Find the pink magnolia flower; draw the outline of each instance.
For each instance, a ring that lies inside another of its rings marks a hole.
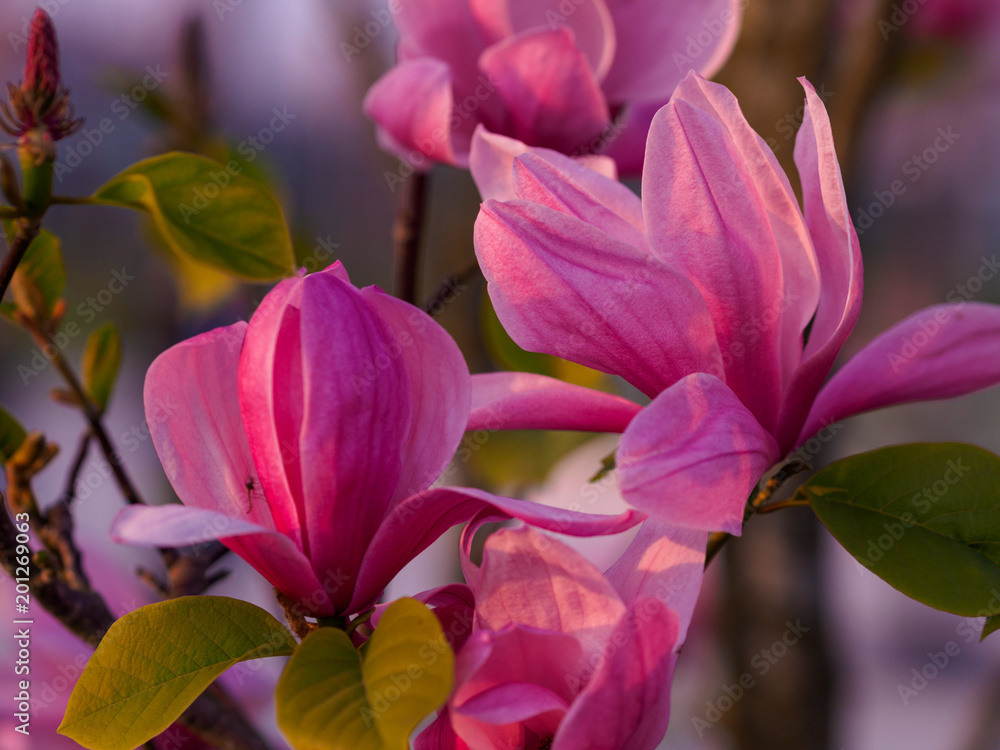
[[[669,692],[677,651],[683,643],[703,573],[705,534],[662,527],[649,532],[645,545],[639,545],[604,575],[572,548],[529,528],[501,530],[487,538],[481,570],[466,562],[466,570],[476,599],[472,633],[457,655],[455,687],[446,707],[416,741],[416,750],[503,750],[514,748],[569,750],[655,749],[665,733],[669,718]]]
[[[984,304],[938,305],[916,313],[875,339],[825,382],[858,317],[862,298],[862,265],[859,244],[850,219],[825,107],[807,81],[805,117],[794,150],[804,195],[802,210],[768,145],[750,129],[730,92],[691,74],[655,118],[648,141],[641,202],[629,189],[563,157],[528,152],[511,159],[512,143],[480,133],[483,160],[473,159],[472,170],[479,184],[517,197],[485,202],[476,225],[476,248],[497,313],[514,340],[528,350],[547,352],[624,378],[654,400],[626,428],[617,454],[621,488],[630,504],[675,524],[739,533],[745,498],[768,467],[827,425],[858,413],[898,403],[960,395],[1000,382],[1000,358],[990,355],[1000,344],[1000,308]],[[545,421],[542,404],[522,409],[511,393],[504,404],[505,425]],[[482,385],[499,404],[503,377]],[[511,164],[506,179],[494,170]]]
[[[478,124],[533,145],[575,154],[606,151],[608,144],[624,170],[639,171],[644,140],[651,117],[690,68],[711,76],[726,60],[737,36],[743,3],[738,0],[490,0],[410,0],[400,4],[394,18],[400,34],[397,65],[374,85],[365,99],[365,112],[378,124],[383,145],[419,166],[422,159],[467,166],[472,135]]]
[[[356,289],[338,262],[324,272],[283,281],[269,293],[248,324],[240,323],[192,338],[169,349],[154,361],[147,374],[144,398],[149,429],[161,462],[183,506],[129,507],[119,515],[113,533],[118,540],[154,546],[180,546],[219,538],[310,615],[352,614],[372,606],[394,574],[448,528],[477,516],[517,517],[550,529],[577,534],[612,533],[639,523],[643,515],[632,512],[613,517],[573,513],[457,487],[431,487],[446,468],[466,430],[471,408],[470,375],[457,345],[427,314],[372,287]],[[609,424],[624,424],[633,413],[627,401],[606,397]],[[556,399],[572,399],[577,390],[568,385]]]

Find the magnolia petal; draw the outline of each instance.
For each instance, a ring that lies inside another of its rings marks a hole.
[[[797,442],[801,444],[826,426],[856,414],[888,406],[917,401],[950,398],[1000,384],[1000,357],[994,356],[1000,349],[1000,306],[978,303],[940,304],[920,311],[884,332],[855,355],[836,373],[819,393]]]
[[[803,332],[815,313],[819,298],[820,286],[818,263],[806,223],[787,177],[770,147],[748,124],[734,95],[724,86],[710,82],[692,72],[679,85],[673,96],[676,101],[682,99],[717,118],[725,128],[749,173],[768,216],[780,256],[784,286],[775,315],[781,318],[780,348],[782,384],[787,384],[802,357]]]
[[[365,114],[377,123],[388,138],[387,146],[400,155],[416,152],[431,160],[460,165],[465,160],[458,156],[467,152],[471,130],[465,136],[464,148],[458,131],[453,131],[451,127],[453,105],[452,74],[446,63],[430,58],[421,58],[400,63],[380,78],[366,94],[363,105]],[[453,137],[460,142],[453,144]]]
[[[777,420],[781,391],[778,339],[783,283],[781,260],[765,206],[756,189],[753,174],[721,120],[682,99],[674,99],[655,116],[648,141],[642,191],[646,225],[653,248],[666,262],[684,272],[700,291],[710,311],[722,357],[723,369],[692,368],[686,372],[708,372],[723,379],[766,428],[772,428]]]
[[[614,21],[604,0],[591,0],[573,4],[568,13],[565,0],[502,0],[501,4],[506,4],[513,33],[538,28],[551,28],[555,25],[564,25],[572,30],[576,43],[588,60],[597,80],[602,80],[610,68],[615,57],[616,41]]]
[[[799,79],[806,92],[804,119],[796,140],[794,155],[802,183],[804,213],[815,247],[820,270],[821,294],[816,314],[803,355],[803,360],[786,391],[776,436],[783,451],[792,447],[817,394],[860,315],[863,286],[862,258],[859,243],[850,215],[842,178],[834,147],[831,125],[823,102],[805,79]]]
[[[517,198],[548,207],[568,214],[588,223],[607,234],[648,253],[652,254],[644,229],[631,223],[588,192],[583,184],[576,183],[571,175],[533,154],[527,153],[514,160],[513,181]],[[629,194],[621,202],[641,212],[641,200],[619,183],[611,200],[620,199],[622,189]]]
[[[464,357],[452,337],[431,317],[416,307],[393,297],[373,286],[360,291],[362,295],[382,317],[393,337],[389,356],[402,357],[411,385],[412,416],[408,434],[402,439],[403,463],[392,503],[397,503],[430,487],[443,472],[460,444],[468,422],[471,393],[471,381]]]
[[[369,544],[370,554],[366,555],[359,571],[352,601],[346,611],[359,611],[368,604],[373,604],[398,571],[451,527],[475,519],[477,523],[517,518],[539,528],[575,536],[589,536],[619,533],[643,521],[643,514],[632,509],[614,517],[582,513],[499,496],[471,488],[442,487],[428,490],[405,500],[390,511]]]
[[[744,507],[749,493],[779,455],[775,441],[726,385],[711,375],[696,373],[685,378],[661,394],[633,420],[622,437],[617,456],[621,492],[627,502],[666,523],[703,531],[725,531],[737,535],[741,533]]]
[[[744,0],[705,0],[695,3],[672,3],[666,12],[662,0],[613,0],[608,3],[616,29],[628,29],[628,35],[618,48],[613,65],[603,84],[610,101],[616,104],[632,100],[665,102],[681,79],[692,69],[710,78],[728,58],[739,32]],[[700,41],[707,37],[710,41],[706,44]]]
[[[301,345],[303,412],[300,423],[292,423],[283,435],[292,445],[291,455],[300,465],[303,496],[303,525],[308,531],[307,553],[318,575],[352,575],[360,566],[369,544],[396,494],[403,471],[401,455],[413,423],[412,382],[405,365],[416,363],[416,356],[399,355],[397,335],[376,309],[366,296],[348,284],[328,274],[314,274],[303,279],[299,334]],[[433,468],[409,462],[407,481],[418,481],[418,474]],[[435,446],[424,446],[428,454],[414,453],[413,458],[435,461]],[[451,416],[463,430],[466,410],[460,407],[461,414]],[[337,604],[347,603],[349,591],[335,598]],[[431,374],[417,371],[418,378]]]
[[[624,602],[629,605],[641,598],[652,597],[662,602],[678,615],[678,646],[684,642],[703,581],[708,533],[704,531],[672,526],[648,518],[641,526],[637,535],[625,552],[606,574]]]
[[[554,750],[617,750],[621,748],[652,750],[657,747],[666,732],[669,719],[669,693],[676,658],[674,652],[678,634],[677,615],[658,599],[641,599],[633,604],[617,626],[611,641],[617,646],[603,659],[566,715],[555,737]]]
[[[503,326],[517,343],[526,350],[546,352],[624,378],[651,397],[689,372],[722,368],[710,314],[697,288],[683,275],[648,254],[560,211],[518,200],[505,203],[490,201],[482,207],[475,229],[476,248],[494,306]]]
[[[472,636],[456,660],[456,686],[449,704],[455,733],[471,747],[522,747],[525,730],[541,734],[553,734],[579,687],[580,673],[585,663],[578,640],[566,634],[515,625],[498,632],[479,631]],[[508,689],[509,685],[516,685],[544,699],[535,710],[519,698],[517,690]],[[499,739],[517,742],[512,745],[493,744]],[[492,692],[492,705],[479,697]],[[501,723],[504,718],[511,718],[510,723]],[[467,704],[471,710],[466,714]]]
[[[608,640],[626,608],[611,583],[590,563],[578,553],[565,545],[528,527],[501,530],[489,536],[486,541],[476,592],[476,628],[498,631],[510,625],[519,625],[572,635],[580,641],[585,657],[597,653]]]
[[[435,720],[414,739],[414,750],[470,750],[468,745],[457,737],[451,724],[450,710],[445,706],[440,711]]]
[[[177,505],[162,506],[128,506],[119,513],[111,527],[111,537],[115,542],[146,547],[182,547],[220,539],[289,598],[305,607],[310,614],[327,615],[334,613],[328,594],[313,572],[309,561],[288,537],[254,523],[208,510]]]
[[[618,396],[567,383],[550,377],[529,373],[498,372],[472,376],[472,407],[466,430],[571,430],[620,433],[641,409],[639,405]]]
[[[241,417],[237,395],[237,368],[247,326],[242,322],[190,338],[166,350],[150,365],[144,384],[144,406],[151,437],[165,472],[179,498],[187,506],[218,511],[234,518],[241,518],[268,529],[276,529],[268,504],[263,497]]]
[[[587,59],[576,45],[572,32],[564,27],[521,32],[490,47],[482,54],[479,64],[482,71],[495,85],[497,93],[507,106],[509,120],[503,130],[515,138],[531,145],[555,149],[570,154],[602,132],[609,122],[610,116],[607,104]]]
[[[610,157],[594,155],[571,158],[550,149],[530,148],[520,141],[491,133],[480,125],[473,139],[470,160],[470,168],[483,200],[511,200],[517,197],[514,184],[514,162],[517,157],[530,154],[542,160],[560,173],[566,181],[581,187],[593,198],[641,231],[645,231],[641,199],[627,187],[619,182],[615,162]]]

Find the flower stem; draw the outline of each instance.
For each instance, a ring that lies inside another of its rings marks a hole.
[[[393,231],[395,276],[394,288],[396,297],[412,304],[417,303],[418,274],[420,255],[420,244],[425,214],[428,177],[426,173],[416,172],[405,184]]]

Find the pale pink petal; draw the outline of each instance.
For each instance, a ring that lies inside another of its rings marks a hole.
[[[862,297],[862,259],[859,242],[851,220],[842,178],[835,151],[829,118],[822,101],[808,82],[800,78],[806,93],[806,104],[803,123],[796,138],[795,159],[802,183],[804,212],[816,251],[820,269],[821,293],[819,304],[800,366],[787,390],[776,435],[783,450],[791,449],[816,395],[830,371],[838,354],[854,327],[860,313]]]
[[[394,507],[386,517],[369,545],[370,554],[366,555],[358,574],[351,605],[344,611],[361,611],[365,605],[374,604],[384,588],[405,565],[451,527],[476,519],[476,523],[516,518],[543,529],[575,536],[590,536],[619,533],[640,523],[644,518],[643,514],[632,509],[616,516],[610,516],[582,513],[499,496],[471,488],[443,487],[428,490],[412,497]]]
[[[649,519],[642,524],[636,537],[618,561],[606,572],[606,576],[615,587],[624,602],[629,605],[641,598],[654,597],[678,614],[678,645],[684,642],[688,628],[701,588],[704,572],[708,532],[668,525],[653,519]]]
[[[599,151],[613,159],[622,175],[631,176],[642,175],[648,136],[652,120],[665,103],[662,99],[652,102],[628,102],[618,114],[614,122],[604,135],[603,148]]]
[[[673,2],[667,10],[662,0],[607,0],[620,39],[614,63],[603,85],[610,101],[617,103],[633,100],[654,100],[665,102],[679,81],[692,69],[707,77],[713,75],[727,59],[738,36],[745,0],[703,0],[699,2]]]
[[[816,311],[820,290],[818,263],[806,223],[786,175],[769,146],[748,124],[734,95],[723,86],[709,82],[692,72],[679,85],[673,96],[675,100],[682,99],[717,118],[723,125],[747,168],[768,216],[780,255],[784,286],[780,298],[780,308],[774,312],[781,317],[780,348],[782,385],[787,384],[800,363],[803,345],[803,332]]]
[[[511,28],[514,33],[526,30],[564,25],[573,31],[577,45],[587,58],[598,82],[605,77],[615,57],[616,47],[615,25],[604,0],[589,0],[568,4],[563,0],[501,0],[506,2],[511,22]]]
[[[766,209],[756,189],[753,174],[723,123],[716,117],[679,98],[657,113],[650,132],[643,178],[643,205],[651,243],[660,257],[689,276],[704,297],[714,323],[724,369],[691,368],[687,372],[706,371],[723,379],[765,427],[771,429],[777,420],[781,392],[778,339],[783,283],[781,260]]]
[[[377,123],[388,137],[393,151],[403,158],[413,152],[434,161],[457,164],[465,160],[460,156],[467,151],[475,122],[471,122],[466,132],[452,130],[453,97],[451,71],[445,63],[431,58],[421,58],[400,63],[378,80],[367,93],[363,106],[366,115]],[[426,166],[413,160],[416,167]]]
[[[237,395],[237,369],[247,325],[242,322],[196,336],[172,347],[157,357],[149,368],[144,385],[144,404],[148,428],[163,468],[177,495],[186,506],[219,511],[234,518],[242,518],[268,529],[275,529],[275,523],[260,487],[240,413]]]
[[[467,427],[467,431],[523,430],[527,429],[572,430],[621,433],[642,407],[620,397],[537,374],[500,372],[472,375],[472,409]]]
[[[685,276],[644,252],[559,211],[521,201],[502,203],[491,201],[484,205],[476,224],[475,237],[476,248],[494,306],[506,330],[522,348],[548,353],[612,374],[619,374],[651,397],[689,372],[722,369],[711,317],[698,290]]]
[[[118,543],[150,547],[182,547],[219,539],[246,561],[284,594],[305,607],[310,614],[329,615],[335,613],[326,591],[315,575],[309,561],[288,537],[251,522],[208,510],[177,505],[156,506],[128,506],[120,512],[112,525],[111,538]]]
[[[515,139],[492,133],[481,125],[476,128],[470,152],[470,169],[483,200],[509,200],[516,197],[512,180],[514,159],[525,153],[533,153],[545,159],[586,186],[592,194],[625,218],[641,228],[642,216],[641,203],[637,196],[617,181],[617,169],[613,160],[607,157],[590,155],[571,158],[550,149],[532,148]]]
[[[916,313],[883,333],[850,359],[820,391],[798,440],[799,445],[824,427],[856,414],[888,406],[916,401],[950,398],[1000,384],[1000,306],[978,303],[959,303],[933,306]]]
[[[523,32],[489,47],[480,58],[480,68],[496,86],[496,93],[507,106],[509,119],[502,128],[494,126],[492,130],[501,130],[530,145],[552,148],[568,154],[578,149],[603,130],[610,118],[607,104],[586,58],[576,45],[572,32],[563,26],[558,28]]]
[[[392,334],[391,349],[386,353],[389,357],[401,359],[409,375],[411,387],[412,417],[408,434],[404,437],[401,473],[392,502],[397,503],[428,488],[441,474],[452,458],[462,439],[468,420],[471,395],[471,382],[465,359],[452,337],[426,313],[373,287],[369,287],[360,292],[382,317]],[[373,376],[377,377],[384,360],[376,360]]]
[[[412,2],[408,1],[399,3],[391,19],[400,34],[397,50],[398,61],[404,62],[425,58],[433,58],[447,64],[460,84],[466,87],[478,75],[477,64],[479,56],[488,44],[483,32],[470,7],[469,0],[423,0]]]
[[[688,376],[661,394],[633,420],[622,437],[617,455],[617,466],[623,498],[632,505],[667,523],[704,531],[725,531],[737,535],[741,533],[744,506],[751,490],[779,456],[777,444],[729,388],[711,375],[699,373]]]
[[[634,225],[589,193],[585,184],[577,183],[570,174],[557,168],[541,157],[527,152],[514,160],[513,181],[517,198],[539,204],[568,214],[584,221],[605,233],[652,255],[652,251],[643,227]],[[615,191],[627,191],[629,204],[641,212],[641,201],[623,186],[617,183]]]
[[[585,658],[596,653],[607,643],[616,625],[625,612],[625,607],[611,583],[589,562],[574,550],[552,538],[527,527],[499,530],[486,540],[479,580],[476,586],[476,623],[478,628],[496,631],[513,624],[572,635],[580,641]]]
[[[615,648],[608,651],[565,717],[555,737],[554,750],[618,750],[622,748],[654,750],[663,738],[669,721],[670,685],[676,658],[673,653],[678,635],[677,615],[658,599],[640,599],[632,605],[619,624],[612,638]]]

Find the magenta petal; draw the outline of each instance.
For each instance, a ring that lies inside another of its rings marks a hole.
[[[822,101],[808,82],[800,78],[807,95],[804,119],[796,140],[795,157],[803,187],[803,202],[806,221],[813,239],[820,269],[821,296],[801,365],[787,389],[776,435],[783,451],[792,447],[815,397],[830,371],[838,354],[852,331],[860,313],[862,297],[862,258],[859,243],[850,215],[840,169],[837,161],[829,118]]]
[[[717,118],[724,126],[749,173],[768,217],[780,256],[784,286],[780,298],[781,328],[779,341],[782,366],[781,383],[786,386],[802,357],[803,332],[815,314],[820,292],[819,268],[809,231],[787,177],[767,143],[750,127],[743,115],[735,96],[723,86],[708,82],[693,72],[681,82],[673,96],[675,100],[682,99]]]
[[[488,689],[465,701],[456,711],[460,715],[486,724],[505,725],[523,721],[549,711],[566,711],[568,704],[564,700],[547,688],[529,683],[519,682],[507,682],[492,688]]]
[[[484,430],[488,431],[530,429],[571,430],[620,433],[641,409],[638,405],[623,398],[537,374],[500,372],[472,376],[472,409],[467,427],[469,431]]]
[[[488,48],[480,58],[480,68],[496,86],[496,92],[507,105],[510,121],[504,129],[514,137],[531,145],[551,148],[567,153],[577,150],[605,128],[610,118],[608,106],[585,56],[576,45],[572,32],[565,27],[521,32]]]
[[[713,75],[727,58],[736,40],[740,28],[743,0],[703,0],[699,2],[673,2],[666,8],[662,0],[617,0],[608,3],[616,28],[623,30],[614,63],[603,85],[610,101],[617,103],[633,100],[653,100],[665,102],[679,81],[693,68],[706,77]]]
[[[519,625],[572,635],[580,641],[585,657],[598,652],[610,636],[626,609],[613,586],[594,566],[573,549],[528,527],[500,530],[486,539],[479,579],[476,588],[476,628],[498,631],[510,625]]]
[[[820,391],[798,440],[799,445],[824,427],[861,412],[908,402],[955,397],[1000,383],[1000,358],[996,354],[1000,349],[1000,306],[978,303],[959,303],[933,306],[920,311],[884,332],[849,360]]]
[[[553,744],[554,750],[575,750],[582,747],[591,750],[617,750],[621,748],[652,750],[658,746],[666,731],[669,719],[669,691],[676,658],[673,653],[678,633],[677,614],[655,599],[642,599],[633,604],[616,629],[611,641],[618,646],[603,660],[563,720]]]
[[[648,254],[562,212],[522,201],[489,202],[483,206],[476,224],[475,245],[497,314],[510,336],[525,349],[547,353],[623,377],[651,397],[687,373],[722,368],[710,315],[697,288],[683,275]]]
[[[440,487],[414,496],[394,507],[386,517],[369,545],[371,553],[366,555],[358,575],[352,603],[345,611],[360,611],[361,607],[374,602],[398,571],[448,529],[477,517],[493,520],[516,518],[540,528],[575,536],[591,536],[619,533],[640,523],[645,515],[632,509],[614,517],[576,512],[498,496],[475,489],[455,487]]]
[[[208,510],[177,505],[155,507],[129,506],[120,511],[112,526],[110,538],[119,543],[151,547],[181,547],[219,539],[245,560],[284,594],[305,607],[309,613],[324,615],[333,614],[333,608],[324,588],[314,574],[310,563],[291,540],[285,536],[251,522]]]
[[[460,155],[467,152],[471,129],[465,134],[464,143],[454,144],[452,138],[460,135],[451,129],[453,102],[451,71],[445,63],[428,57],[399,63],[376,82],[365,96],[363,107],[366,115],[377,123],[388,137],[390,148],[402,157],[414,151],[432,160],[455,164],[464,162]]]
[[[314,274],[304,278],[301,305],[301,337],[303,412],[300,425],[292,423],[285,435],[291,446],[290,458],[298,460],[302,477],[304,508],[303,524],[308,530],[308,555],[318,575],[350,575],[357,571],[382,518],[396,494],[402,471],[401,449],[410,434],[412,422],[412,386],[405,365],[417,358],[399,354],[399,343],[393,330],[360,291],[329,274]],[[407,481],[417,481],[416,472],[432,469],[408,463]],[[434,446],[423,446],[430,452],[424,457],[434,460]],[[462,430],[464,414],[452,417]],[[341,605],[348,597],[347,591],[335,600]],[[418,378],[430,373],[417,371]]]
[[[720,119],[683,99],[675,99],[656,115],[650,132],[642,184],[643,204],[650,241],[658,255],[690,277],[704,298],[711,313],[723,361],[725,381],[766,428],[773,428],[778,416],[781,392],[779,342],[783,284],[781,260],[766,208],[756,188],[753,173]],[[723,378],[723,371],[701,367],[686,370],[708,372]]]
[[[468,421],[471,384],[466,362],[456,343],[447,332],[426,313],[373,287],[369,287],[360,292],[380,315],[392,333],[392,348],[387,355],[402,358],[410,380],[412,411],[409,432],[402,440],[403,462],[393,504],[430,487],[439,477],[452,458],[462,439]]]
[[[469,750],[468,745],[457,737],[451,724],[450,710],[446,706],[439,713],[435,720],[420,733],[414,740],[414,750]]]
[[[644,522],[635,538],[622,556],[605,574],[626,604],[631,604],[640,598],[654,597],[664,603],[678,615],[678,646],[684,642],[688,628],[703,581],[708,532],[666,525],[651,518]]]
[[[688,376],[661,394],[634,419],[622,437],[617,455],[617,465],[622,495],[628,503],[667,523],[704,531],[725,531],[737,535],[741,533],[744,506],[751,490],[779,456],[778,448],[774,440],[726,385],[711,375],[700,373]]]
[[[218,511],[234,518],[242,518],[268,529],[276,528],[267,504],[261,492],[240,412],[237,396],[237,367],[247,325],[242,322],[194,337],[172,347],[156,358],[149,368],[144,385],[144,406],[151,437],[165,472],[179,498],[187,506]],[[248,491],[247,482],[253,482],[254,489]]]

